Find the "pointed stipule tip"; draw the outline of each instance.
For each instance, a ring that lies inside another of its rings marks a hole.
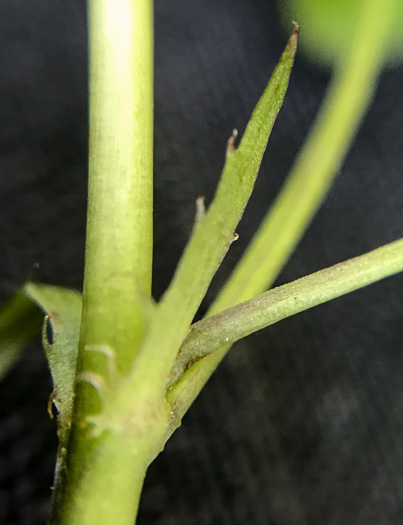
[[[294,26],[294,30],[290,37],[287,48],[288,47],[291,51],[294,56],[297,48],[299,31],[299,26],[297,22],[293,21],[292,22]]]
[[[227,156],[229,153],[233,153],[235,150],[235,142],[238,135],[238,130],[234,128],[232,134],[228,140],[227,145]]]

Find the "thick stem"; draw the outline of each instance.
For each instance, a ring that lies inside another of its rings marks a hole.
[[[118,373],[125,375],[134,359],[143,331],[142,303],[149,298],[151,286],[152,240],[152,154],[153,132],[153,0],[89,0],[90,41],[90,141],[88,214],[81,333],[77,372],[90,371],[106,378],[106,366],[100,367],[98,352],[88,352],[85,348],[102,345],[114,349]],[[158,438],[151,436],[154,427],[106,432],[96,436],[86,418],[100,409],[100,392],[86,384],[78,383],[72,426],[66,459],[66,470],[60,474],[62,481],[54,498],[50,522],[54,525],[130,525],[134,523],[146,467],[150,460],[150,447]]]
[[[88,433],[89,429],[75,429],[73,440],[70,440],[67,470],[64,474],[64,483],[62,497],[55,498],[51,524],[70,525],[133,525],[136,520],[139,502],[147,467],[163,447],[166,431],[164,425],[160,423],[152,428],[146,426],[139,432],[111,431],[105,432],[99,437],[93,437]]]
[[[385,37],[392,21],[396,0],[369,0],[364,3],[361,19],[349,54],[338,64],[321,110],[304,147],[297,159],[291,173],[268,215],[233,274],[212,306],[208,315],[212,315],[263,292],[271,285],[302,236],[327,194],[374,94],[382,61]],[[229,348],[226,344],[220,350],[200,361],[190,368],[168,393],[168,401],[176,407],[179,417],[184,414],[225,355]]]
[[[153,132],[153,71],[152,0],[90,0],[89,5],[90,39],[90,133],[89,188],[81,346],[107,344],[115,349],[118,368],[125,373],[133,360],[142,332],[141,298],[151,294],[152,246],[152,154]]]

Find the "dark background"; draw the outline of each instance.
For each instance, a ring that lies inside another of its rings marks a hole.
[[[162,454],[150,469],[141,506],[140,524],[231,525],[248,523],[259,525],[395,525],[403,523],[403,331],[403,277],[398,276],[280,323],[236,346],[210,382]],[[35,279],[80,288],[82,279],[85,225],[87,122],[86,11],[84,0],[1,0],[0,11],[0,298],[3,302],[39,263]],[[155,183],[155,260],[154,295],[159,297],[167,285],[191,230],[196,196],[204,194],[210,202],[223,162],[226,141],[234,126],[242,130],[288,38],[280,28],[275,3],[265,0],[156,0]],[[333,190],[279,279],[283,283],[401,237],[403,222],[402,145],[403,67],[384,73],[374,102]],[[39,345],[33,345],[0,386],[0,523],[34,525],[44,523],[56,447],[55,429],[45,410],[51,384]],[[328,76],[298,56],[287,98],[272,135],[255,194],[239,229],[240,239],[232,248],[209,296],[210,301],[219,284],[240,255],[282,183],[311,124],[328,80]]]

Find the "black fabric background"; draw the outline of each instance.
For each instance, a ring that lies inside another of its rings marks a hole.
[[[396,525],[403,522],[403,354],[403,276],[398,276],[285,321],[237,345],[209,383],[162,454],[150,468],[141,505],[139,524],[233,525],[247,523],[259,525]],[[1,302],[33,271],[38,280],[76,287],[81,287],[85,228],[87,105],[86,52],[86,10],[84,0],[2,0],[0,8],[0,296]],[[234,126],[242,130],[285,44],[274,2],[263,0],[156,0],[155,173],[155,297],[159,297],[168,283],[192,227],[195,197],[202,194],[210,201],[223,163],[225,143]],[[402,167],[403,67],[384,73],[374,102],[333,190],[277,282],[283,283],[401,237],[403,200]],[[56,446],[55,429],[45,410],[51,384],[39,345],[33,345],[0,387],[0,523],[30,525],[44,524]],[[314,117],[329,78],[298,56],[287,98],[272,135],[254,195],[239,229],[240,240],[234,244],[208,296],[209,301],[239,256],[282,183]]]

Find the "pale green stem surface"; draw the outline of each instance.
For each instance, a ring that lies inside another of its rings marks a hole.
[[[192,330],[183,342],[173,370],[171,382],[176,381],[180,376],[192,363],[205,356],[218,350],[225,344],[232,344],[240,339],[290,316],[341,296],[395,274],[403,270],[403,239],[392,243],[355,258],[346,261],[266,292],[255,298],[237,305],[192,325]]]
[[[152,0],[90,0],[89,5],[90,39],[90,133],[89,156],[89,186],[81,342],[81,346],[107,344],[115,349],[118,367],[123,372],[127,371],[134,358],[142,333],[141,297],[151,294],[152,245],[153,107],[153,69]],[[81,350],[79,358],[83,358]]]
[[[38,307],[22,293],[18,292],[0,311],[0,380],[4,377],[20,356],[22,352],[31,339],[40,334],[43,322],[43,315]]]
[[[90,132],[89,195],[82,320],[77,372],[88,371],[105,374],[95,352],[84,351],[87,346],[107,345],[115,350],[118,372],[127,372],[135,356],[143,331],[142,300],[150,295],[152,258],[152,164],[153,116],[153,0],[89,0],[90,42]],[[151,444],[144,437],[110,432],[96,437],[86,423],[86,416],[99,410],[100,402],[97,390],[79,383],[77,391],[63,483],[54,499],[50,523],[54,525],[130,525],[134,523]]]
[[[325,198],[342,163],[374,94],[382,62],[384,41],[392,19],[397,0],[369,0],[364,3],[361,19],[350,52],[337,66],[320,112],[305,145],[297,159],[289,177],[261,227],[237,267],[208,313],[212,315],[263,292],[270,287],[287,260]],[[192,366],[168,393],[168,402],[177,409],[179,417],[185,413],[229,349],[229,344]]]

